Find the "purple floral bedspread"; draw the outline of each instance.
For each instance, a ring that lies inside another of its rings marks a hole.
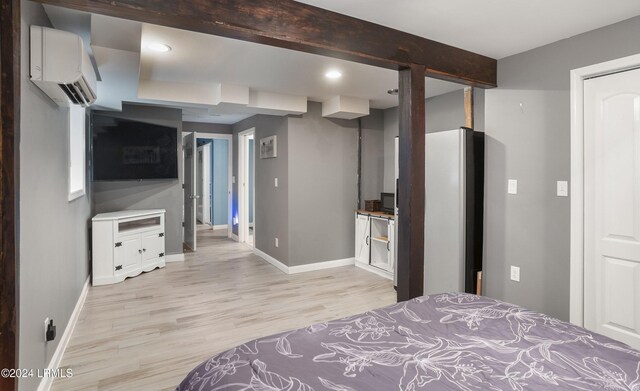
[[[623,344],[581,328],[517,306],[474,295],[456,293],[426,296],[362,314],[252,341],[217,355],[198,366],[182,382],[176,390],[226,390],[286,391],[421,390],[621,390],[640,391],[640,353]]]

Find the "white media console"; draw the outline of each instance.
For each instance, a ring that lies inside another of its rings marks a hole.
[[[165,266],[165,209],[155,209],[153,210],[130,210],[98,214],[92,220],[92,266],[92,282],[93,286],[112,284],[123,281],[126,277],[131,277]]]

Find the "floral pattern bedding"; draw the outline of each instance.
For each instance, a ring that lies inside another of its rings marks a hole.
[[[196,368],[182,381],[177,390],[271,391],[278,390],[294,391],[449,390],[621,390],[640,391],[640,353],[626,345],[576,326],[518,306],[471,294],[450,293],[422,297],[361,314],[255,340],[214,356]]]

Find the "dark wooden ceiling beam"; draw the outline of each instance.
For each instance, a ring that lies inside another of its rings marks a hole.
[[[414,64],[423,65],[427,76],[454,81],[485,88],[495,87],[497,63],[495,59],[407,33],[348,16],[290,0],[187,0],[175,1],[153,0],[36,0],[45,3],[95,13],[254,42],[398,70]]]

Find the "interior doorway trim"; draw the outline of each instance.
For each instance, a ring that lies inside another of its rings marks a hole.
[[[228,181],[227,185],[228,191],[228,203],[227,207],[228,211],[227,216],[227,237],[232,239],[232,201],[233,191],[232,187],[233,163],[233,138],[232,134],[210,133],[199,132],[195,132],[196,139],[220,139],[228,141]]]
[[[571,190],[570,199],[571,203],[570,264],[570,322],[580,326],[584,325],[584,190],[584,80],[640,67],[640,54],[638,54],[577,69],[570,71],[571,117]]]
[[[247,191],[242,187],[244,182],[248,180],[248,175],[249,171],[247,166],[248,162],[247,156],[248,150],[247,136],[253,135],[254,139],[254,194],[253,201],[254,219],[253,246],[255,249],[255,237],[256,233],[255,226],[255,127],[254,127],[238,133],[238,144],[239,148],[238,159],[238,234],[239,242],[246,243],[249,230],[249,213],[248,202],[245,198],[247,197]]]

